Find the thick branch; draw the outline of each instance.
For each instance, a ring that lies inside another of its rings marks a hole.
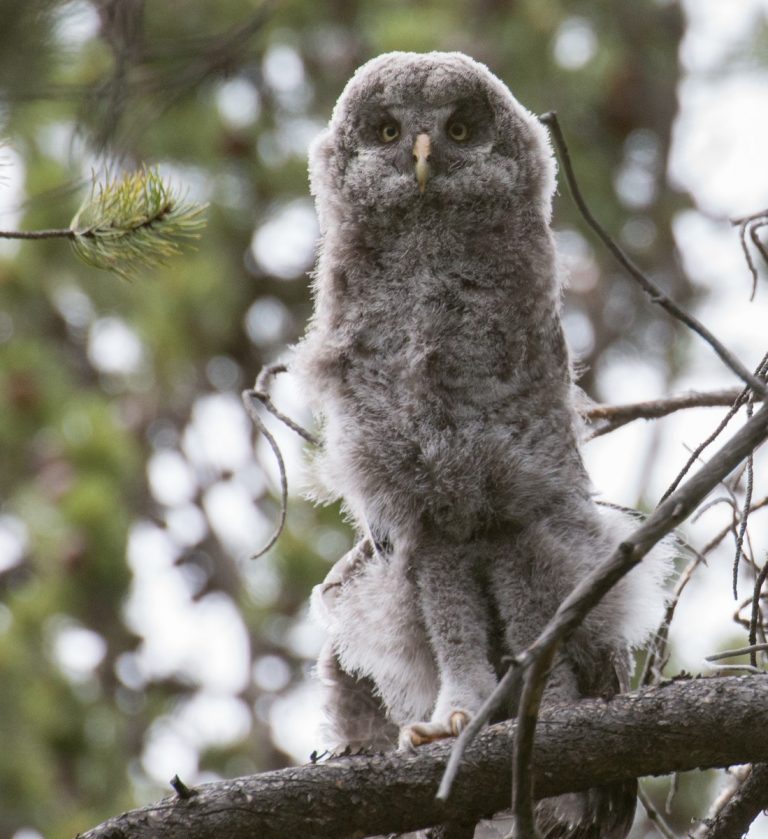
[[[489,815],[509,807],[511,722],[485,729],[467,752],[448,804],[440,805],[434,796],[450,750],[449,742],[422,747],[416,752],[353,757],[200,786],[187,798],[176,797],[118,816],[87,832],[80,839],[238,839],[282,839],[293,836],[334,839],[419,829],[449,820],[466,821],[469,816]],[[768,727],[754,724],[768,715],[768,677],[748,676],[672,681],[606,701],[586,700],[573,707],[544,708],[540,713],[532,762],[535,795],[541,797],[633,777],[768,760]]]

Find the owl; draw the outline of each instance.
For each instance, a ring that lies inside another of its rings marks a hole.
[[[318,670],[326,686],[329,741],[337,747],[408,748],[458,734],[493,690],[508,658],[529,646],[579,580],[612,552],[631,523],[597,505],[580,455],[571,366],[560,317],[561,283],[550,222],[556,168],[546,130],[487,68],[461,53],[393,53],[373,59],[357,71],[340,97],[329,124],[310,150],[310,176],[322,236],[314,279],[314,314],[290,364],[318,417],[322,443],[311,465],[319,498],[341,500],[358,534],[357,543],[313,593],[313,609],[328,633]],[[626,686],[629,647],[641,643],[664,607],[658,592],[659,569],[638,569],[611,592],[558,654],[543,702],[570,703],[587,696],[610,696]],[[633,784],[555,798],[538,806],[539,829],[548,837],[624,837],[636,808]]]

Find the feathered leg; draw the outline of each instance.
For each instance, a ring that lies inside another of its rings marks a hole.
[[[506,642],[510,653],[518,653],[531,643],[554,614],[559,604],[577,582],[564,570],[580,566],[575,551],[595,551],[595,557],[605,555],[598,530],[579,530],[578,525],[570,522],[571,532],[576,531],[572,545],[559,531],[563,524],[552,521],[518,533],[513,540],[498,540],[489,552],[497,552],[496,560],[491,563],[498,610],[506,629]],[[637,783],[633,780],[546,799],[537,805],[537,825],[544,839],[625,839],[631,827],[636,806]],[[599,612],[588,630],[579,630],[557,655],[542,700],[544,704],[571,703],[588,696],[601,696],[608,699],[622,689],[618,669],[624,651],[617,649],[613,640],[599,633]],[[547,592],[547,600],[542,599],[542,592]]]
[[[472,543],[451,544],[438,536],[427,535],[415,540],[409,547],[418,600],[428,637],[436,660],[439,677],[439,690],[430,722],[417,722],[401,729],[400,746],[409,747],[445,737],[456,736],[471,718],[495,686],[497,679],[489,660],[489,617],[479,567],[476,545]]]

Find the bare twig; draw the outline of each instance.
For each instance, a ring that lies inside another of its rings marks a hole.
[[[77,235],[87,235],[87,233],[81,233],[69,228],[64,228],[60,229],[49,229],[33,231],[0,231],[0,238],[24,240],[35,240],[57,238],[75,239]]]
[[[754,648],[757,643],[757,630],[760,613],[760,603],[762,588],[768,575],[768,557],[765,562],[756,579],[753,592],[751,614],[749,632],[749,644]],[[757,650],[753,649],[750,653],[750,661],[753,666],[757,666],[756,655]]]
[[[764,643],[759,644],[754,644],[745,647],[722,651],[722,652],[706,657],[705,661],[714,662],[729,658],[753,653],[763,651],[768,651],[768,644]]]
[[[438,801],[446,802],[448,798],[465,751],[507,698],[515,694],[520,684],[521,675],[520,662],[515,658],[510,664],[497,689],[484,703],[465,729],[461,733],[453,745],[436,797]]]
[[[639,419],[658,419],[684,409],[700,407],[724,407],[731,406],[741,393],[739,387],[708,392],[693,392],[661,399],[621,405],[598,405],[591,407],[584,412],[584,418],[590,423],[604,420],[603,424],[598,426],[591,431],[590,438],[594,438],[611,432],[626,424]]]
[[[272,548],[283,532],[287,516],[287,502],[288,494],[287,477],[284,460],[276,439],[266,427],[258,414],[257,402],[285,425],[311,444],[319,445],[317,438],[277,409],[269,396],[268,383],[270,379],[288,370],[285,364],[277,364],[264,367],[257,376],[254,388],[243,392],[242,397],[249,416],[254,424],[267,440],[275,455],[279,471],[281,487],[281,504],[278,524],[273,534],[264,546],[251,556],[252,560],[260,557]]]
[[[655,807],[649,796],[641,786],[638,790],[638,797],[645,810],[648,817],[660,835],[668,839],[677,839],[676,835],[667,824],[662,816]]]
[[[734,600],[738,600],[738,574],[740,562],[743,552],[743,546],[748,524],[752,500],[754,481],[754,465],[753,456],[751,453],[746,460],[746,479],[744,499],[736,540],[736,548],[732,571],[732,587]],[[751,417],[753,413],[753,401],[748,397],[747,406],[747,416]]]
[[[283,364],[275,364],[263,368],[258,375],[252,393],[264,406],[268,411],[285,425],[312,445],[319,445],[319,439],[313,435],[293,420],[278,410],[270,398],[268,384],[271,379],[287,371],[287,366]]]
[[[764,210],[752,215],[734,220],[730,223],[739,226],[739,239],[747,266],[752,278],[752,287],[750,297],[750,301],[754,300],[758,281],[758,272],[750,252],[746,237],[748,233],[754,245],[765,261],[768,263],[768,252],[756,233],[761,228],[768,225],[768,210]]]
[[[252,559],[259,558],[272,548],[282,533],[286,522],[288,494],[287,478],[284,460],[277,441],[264,424],[258,414],[257,403],[261,401],[258,394],[255,390],[247,390],[242,393],[243,401],[248,415],[254,424],[267,440],[275,456],[279,471],[281,490],[281,499],[279,521],[273,534],[264,546],[252,555]]]
[[[694,552],[694,557],[685,568],[678,579],[671,599],[668,604],[662,621],[654,637],[654,641],[647,652],[639,682],[640,686],[650,684],[654,669],[658,669],[659,675],[665,663],[665,655],[671,623],[682,593],[692,578],[693,574],[700,565],[706,563],[706,552]]]
[[[757,393],[763,396],[768,392],[765,383],[751,372],[696,318],[684,310],[667,295],[635,265],[596,219],[587,205],[576,180],[567,145],[555,112],[550,112],[540,117],[540,121],[549,128],[558,150],[563,169],[574,201],[586,221],[618,261],[647,294],[652,302],[658,305],[705,340],[721,359],[737,376]]]

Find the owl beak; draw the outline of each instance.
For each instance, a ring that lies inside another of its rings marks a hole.
[[[415,163],[415,172],[420,192],[424,193],[429,172],[429,162],[431,150],[431,142],[428,134],[422,133],[417,136],[415,142],[413,149],[413,156]]]

